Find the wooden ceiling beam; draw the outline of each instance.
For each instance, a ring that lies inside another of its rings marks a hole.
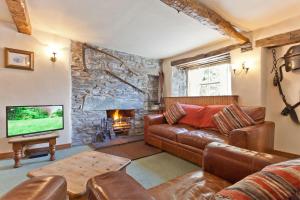
[[[272,48],[286,45],[298,43],[300,42],[300,30],[297,30],[285,33],[284,33],[269,37],[258,40],[256,40],[256,47],[263,47]]]
[[[223,18],[217,13],[213,10],[201,3],[197,0],[161,0],[162,2],[171,7],[175,9],[179,12],[182,12],[191,17],[195,19],[203,24],[211,26],[209,27],[220,32],[221,34],[226,35],[230,37],[235,39],[239,44],[245,44],[249,42],[249,38],[248,38],[234,28],[231,23],[227,21]]]
[[[26,5],[26,0],[6,0],[7,5],[18,31],[18,32],[30,35],[32,34],[32,30],[29,17],[28,12]]]

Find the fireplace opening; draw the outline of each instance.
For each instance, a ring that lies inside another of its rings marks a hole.
[[[131,109],[125,110],[120,109],[117,109],[113,110],[106,110],[107,118],[109,120],[112,122],[112,128],[115,134],[124,134],[128,135],[129,132],[132,127],[135,115],[135,110]]]

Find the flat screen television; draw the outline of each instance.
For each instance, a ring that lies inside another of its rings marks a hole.
[[[40,105],[36,106],[6,106],[6,129],[7,137],[12,137],[17,136],[34,134],[53,131],[60,130],[64,129],[64,110],[63,105]]]

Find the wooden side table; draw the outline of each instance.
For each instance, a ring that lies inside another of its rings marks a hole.
[[[14,167],[16,168],[21,167],[21,165],[20,161],[22,157],[22,153],[23,149],[24,146],[29,145],[45,143],[49,143],[49,149],[50,157],[50,161],[54,161],[55,159],[55,152],[56,138],[60,137],[59,136],[58,133],[53,133],[49,134],[41,135],[29,137],[16,137],[9,139],[8,143],[12,144],[13,149],[14,153],[14,157],[15,163]]]

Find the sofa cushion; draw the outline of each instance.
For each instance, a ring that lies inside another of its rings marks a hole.
[[[292,160],[265,167],[262,171],[251,175],[242,180],[235,184],[221,191],[216,195],[215,199],[219,200],[223,199],[230,200],[237,200],[241,199],[254,200],[258,199],[263,200],[271,200],[300,199],[300,159],[295,159],[297,160]]]
[[[227,105],[209,105],[205,107],[202,112],[202,115],[199,120],[198,128],[203,128],[207,129],[218,130],[218,128],[214,122],[213,121],[213,116],[224,108]]]
[[[165,116],[167,122],[171,125],[177,123],[180,119],[186,115],[185,111],[183,109],[179,103],[176,103],[172,105],[162,114]]]
[[[188,132],[195,129],[186,125],[174,125],[164,124],[161,124],[157,125],[153,125],[149,127],[149,132],[153,133],[152,134],[160,136],[174,141],[177,141],[177,134],[187,133]]]
[[[204,149],[206,145],[212,142],[227,143],[227,137],[218,133],[212,131],[204,130],[194,130],[196,131],[191,131],[177,135],[177,141],[180,143],[198,148],[203,149]]]
[[[242,128],[256,124],[255,123],[255,121],[247,114],[237,105],[235,104],[231,104],[223,109],[223,110],[219,112],[213,116],[213,120],[221,133],[228,135],[231,130]]]
[[[203,112],[202,112],[205,107],[196,105],[182,104],[180,104],[182,108],[183,108],[186,113],[186,115],[182,118],[180,119],[178,123],[180,124],[184,124],[189,125],[195,127],[199,126],[200,119],[203,114]]]
[[[149,189],[149,193],[158,200],[172,200],[170,199],[177,200],[193,200],[197,199],[202,200],[208,200],[212,198],[214,194],[231,184],[228,182],[211,174],[201,171],[195,171],[197,172],[192,172],[184,175],[162,184],[153,188]]]

